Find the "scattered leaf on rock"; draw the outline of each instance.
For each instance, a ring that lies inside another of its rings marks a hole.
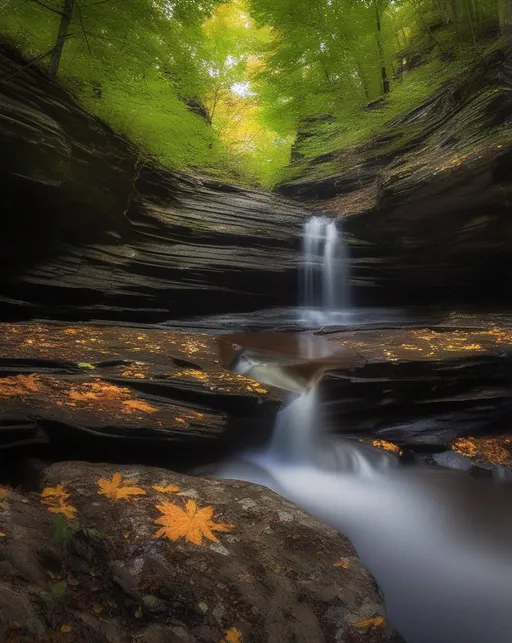
[[[64,633],[68,633],[72,631],[72,628],[68,625],[62,625],[60,629],[60,631]]]
[[[209,540],[215,542],[219,542],[213,531],[226,532],[233,528],[236,525],[221,523],[215,523],[212,519],[214,510],[212,506],[201,508],[192,500],[188,500],[184,511],[180,506],[167,502],[155,506],[163,515],[155,520],[155,524],[164,525],[154,534],[153,538],[165,537],[172,541],[176,541],[183,537],[186,541],[197,545],[201,545],[204,537]]]
[[[112,479],[100,478],[97,482],[99,489],[98,494],[103,495],[113,501],[117,501],[123,499],[130,499],[131,496],[146,495],[145,491],[139,487],[132,484],[127,480],[122,480],[120,473],[117,472],[113,474]]]
[[[78,365],[79,368],[84,369],[92,370],[95,369],[95,366],[87,362],[79,362]]]
[[[6,537],[6,534],[4,532],[0,532],[0,538]]]
[[[128,399],[130,400],[123,401],[122,404],[134,410],[139,411],[146,413],[153,413],[159,410],[157,408],[142,400]]]
[[[333,567],[348,569],[349,565],[349,563],[347,560],[341,559],[333,563]]]
[[[0,378],[0,398],[7,398],[17,396],[21,396],[38,391],[40,387],[39,376],[34,374],[32,375],[20,375],[9,377]]]
[[[7,489],[1,489],[0,487],[0,510],[4,510],[8,508],[8,503],[6,500],[8,492]]]
[[[68,502],[70,495],[63,485],[61,484],[54,487],[48,487],[44,489],[41,494],[41,502],[46,505],[49,512],[62,515],[70,520],[74,519],[77,512],[77,509]]]
[[[377,616],[379,617],[374,617],[360,620],[354,623],[354,626],[360,628],[364,628],[379,627],[383,626],[385,621],[382,616]]]
[[[385,440],[380,440],[376,439],[371,442],[374,447],[390,451],[399,455],[401,454],[400,448],[395,444]]]
[[[162,493],[168,493],[175,492],[179,491],[179,487],[175,485],[170,484],[165,486],[153,485],[152,488],[156,491]]]
[[[241,632],[237,628],[233,627],[231,629],[226,631],[224,637],[220,643],[243,643],[243,637]]]

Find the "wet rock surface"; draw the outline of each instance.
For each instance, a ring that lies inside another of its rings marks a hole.
[[[327,160],[329,171],[322,173],[321,159],[314,160],[303,176],[280,188],[281,193],[311,203],[311,207],[340,215],[342,226],[350,244],[354,298],[361,305],[409,305],[423,303],[440,304],[510,302],[509,293],[500,285],[511,278],[509,252],[512,239],[510,212],[512,205],[512,102],[505,86],[505,67],[511,51],[499,50],[488,55],[462,79],[450,83],[420,106],[389,124],[385,133],[362,145],[332,153]],[[332,174],[333,164],[340,169]]]
[[[17,464],[11,452],[26,452],[48,459],[84,458],[128,462],[150,462],[179,468],[218,457],[247,437],[261,431],[261,425],[271,427],[282,397],[280,392],[223,369],[218,358],[215,336],[198,332],[164,329],[64,324],[20,323],[16,324],[1,324],[0,355],[0,455],[3,463],[3,476]]]
[[[214,461],[242,447],[262,444],[271,434],[276,415],[290,389],[296,393],[319,379],[324,426],[347,437],[394,441],[402,450],[443,451],[457,439],[508,433],[511,416],[512,365],[508,356],[512,336],[507,320],[487,317],[466,318],[464,328],[460,316],[433,328],[395,328],[347,330],[317,334],[281,332],[216,334],[192,329],[58,323],[0,323],[0,457],[2,464],[2,479],[20,481],[26,476],[24,459],[35,457],[44,461],[75,459],[159,465],[181,470]],[[256,367],[242,375],[232,372],[241,356],[250,356]]]
[[[382,600],[370,575],[362,566],[347,539],[307,515],[288,502],[263,487],[235,481],[218,481],[193,478],[150,467],[123,467],[67,461],[44,470],[39,478],[40,494],[1,489],[0,520],[0,558],[3,571],[0,587],[2,598],[0,629],[4,641],[53,642],[69,641],[180,643],[256,643],[262,641],[319,643],[342,640],[354,643],[374,643],[399,640],[386,628]]]
[[[317,381],[322,402],[322,418],[319,424],[350,437],[370,436],[393,441],[402,447],[445,448],[455,439],[473,434],[508,433],[512,416],[512,363],[510,354],[511,331],[509,325],[499,325],[490,316],[485,324],[481,317],[479,326],[473,326],[468,319],[464,329],[447,325],[430,328],[379,329],[336,331],[326,331],[320,335],[302,334],[241,333],[222,336],[220,340],[227,365],[236,351],[247,354],[256,365],[246,373],[255,378],[294,391],[293,382],[300,388]]]
[[[0,139],[3,152],[0,164],[0,188],[2,192],[2,215],[6,224],[0,236],[0,298],[4,317],[27,318],[108,319],[151,322],[208,313],[249,310],[268,305],[292,304],[295,294],[298,235],[307,210],[281,197],[164,169],[149,161],[141,161],[140,151],[78,105],[70,95],[34,66],[23,68],[26,62],[2,48],[0,52]]]

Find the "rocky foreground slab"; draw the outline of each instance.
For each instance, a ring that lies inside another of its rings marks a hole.
[[[149,467],[63,462],[45,469],[39,479],[40,492],[26,494],[6,488],[0,489],[0,639],[9,643],[89,641],[96,643],[257,643],[325,643],[329,642],[372,643],[398,641],[385,625],[383,599],[346,538],[312,518],[267,489],[243,482],[200,479]]]

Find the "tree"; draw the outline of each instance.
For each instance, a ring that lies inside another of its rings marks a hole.
[[[58,12],[61,16],[56,42],[52,52],[50,66],[49,68],[52,75],[57,75],[60,62],[65,42],[68,36],[69,26],[71,22],[74,8],[75,0],[64,0],[62,11]]]
[[[384,11],[388,3],[388,0],[372,0],[374,11],[375,9],[376,25],[376,38],[379,54],[382,85],[382,91],[384,95],[390,92],[390,85],[387,73],[382,38],[382,19]]]

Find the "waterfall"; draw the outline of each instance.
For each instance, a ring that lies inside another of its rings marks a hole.
[[[311,454],[314,424],[317,419],[317,388],[313,387],[295,398],[290,394],[287,399],[288,404],[282,411],[278,413],[271,443],[267,453],[273,458],[280,461],[300,463],[307,462]]]
[[[488,480],[474,479],[462,472],[417,466],[403,466],[395,455],[356,441],[345,440],[330,433],[324,421],[317,372],[310,373],[284,359],[279,363],[263,355],[258,358],[242,352],[237,358],[235,370],[261,382],[277,386],[289,392],[275,423],[273,436],[267,445],[255,450],[246,450],[215,466],[216,477],[244,480],[267,486],[350,538],[363,562],[373,574],[385,597],[388,623],[409,643],[509,643],[511,639],[510,620],[510,598],[512,594],[512,485],[497,485]],[[344,324],[350,311],[347,252],[336,223],[324,217],[314,216],[306,223],[304,235],[304,264],[301,280],[301,293],[304,324]],[[325,349],[309,335],[301,332],[299,342],[307,365],[318,366]]]
[[[462,472],[416,466],[403,467],[394,455],[355,441],[344,440],[327,432],[323,424],[319,391],[314,386],[297,395],[291,395],[278,415],[272,439],[266,447],[242,453],[216,467],[215,476],[249,481],[267,486],[350,538],[363,562],[371,571],[384,594],[388,621],[408,643],[510,643],[510,597],[512,593],[512,487],[475,479]]]
[[[324,216],[313,216],[305,223],[303,242],[303,267],[301,277],[301,301],[304,311],[304,322],[310,323],[329,324],[340,324],[345,322],[350,308],[349,293],[349,272],[348,255],[345,242],[340,234],[336,223]]]

